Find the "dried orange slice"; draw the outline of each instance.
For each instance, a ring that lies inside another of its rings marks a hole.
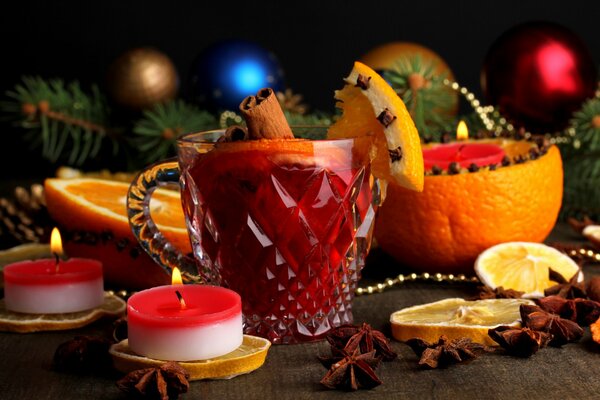
[[[214,359],[188,362],[180,362],[178,363],[190,373],[190,380],[215,379],[229,379],[236,376],[249,373],[261,367],[264,363],[271,344],[269,340],[262,338],[248,335],[244,335],[243,342],[241,346],[232,352]],[[156,360],[137,355],[129,348],[127,340],[124,340],[111,347],[109,352],[113,358],[115,368],[121,372],[126,373],[139,369],[160,366],[167,361]]]
[[[475,342],[493,346],[498,345],[488,335],[488,330],[501,325],[506,325],[516,327],[520,327],[520,317],[519,308],[521,304],[533,304],[531,300],[521,299],[491,299],[470,301],[459,298],[450,298],[439,301],[407,308],[394,312],[390,318],[392,329],[392,336],[396,339],[403,342],[413,338],[419,338],[431,342],[437,341],[441,335],[445,335],[451,340],[466,337]]]
[[[67,231],[63,237],[65,250],[70,257],[84,257],[97,259],[103,263],[105,280],[120,287],[139,289],[169,283],[169,277],[157,264],[138,247],[137,241],[130,229],[126,209],[126,200],[129,183],[90,178],[77,178],[75,179],[46,179],[45,184],[45,195],[49,213],[61,230]],[[184,220],[179,192],[159,188],[154,193],[150,204],[151,216],[168,241],[185,253],[189,253],[191,248]],[[81,236],[90,233],[97,240],[68,240],[71,232],[76,232]]]
[[[359,62],[355,62],[353,69],[345,79],[346,85],[340,90],[336,91],[335,97],[338,101],[337,106],[343,110],[342,116],[328,129],[328,138],[341,138],[362,136],[368,134],[375,135],[376,158],[373,162],[373,175],[412,190],[423,191],[424,173],[423,157],[418,133],[413,121],[405,105],[401,99],[383,78],[369,67]]]
[[[0,300],[0,331],[27,333],[42,331],[51,331],[75,329],[85,326],[103,317],[117,317],[125,313],[126,305],[125,301],[115,295],[106,293],[104,303],[100,306],[94,309],[71,313],[59,314],[30,314],[13,312],[6,309],[4,300]]]
[[[596,343],[600,344],[600,319],[598,319],[598,320],[590,325],[590,329],[592,334],[592,338]]]
[[[554,248],[540,243],[516,242],[510,242],[494,246],[481,253],[475,263],[475,271],[480,280],[492,289],[501,286],[505,288],[525,292],[524,297],[544,297],[544,290],[558,283],[550,279],[550,268],[568,280],[579,274],[579,281],[583,280],[583,274],[580,274],[580,268],[571,258]]]

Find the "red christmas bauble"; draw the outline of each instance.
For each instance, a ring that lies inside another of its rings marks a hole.
[[[506,32],[495,41],[486,55],[481,75],[481,82],[484,95],[489,103],[498,107],[500,112],[516,126],[525,128],[535,133],[553,132],[565,128],[574,111],[578,110],[585,99],[593,96],[596,88],[597,72],[590,52],[578,36],[568,29],[555,23],[543,22],[530,22],[515,27]]]

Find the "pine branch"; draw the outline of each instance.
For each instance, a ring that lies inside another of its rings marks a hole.
[[[10,100],[2,103],[0,107],[7,118],[26,131],[24,138],[34,148],[41,148],[42,156],[53,163],[61,159],[71,165],[81,165],[88,159],[97,157],[105,143],[112,143],[113,155],[118,149],[117,133],[108,127],[109,113],[106,101],[97,88],[93,86],[91,94],[85,93],[76,81],[67,85],[61,80],[44,80],[38,77],[22,77],[22,83],[6,93]]]
[[[445,111],[452,107],[453,95],[443,83],[446,74],[435,74],[436,65],[434,60],[429,61],[423,60],[421,56],[417,56],[400,58],[391,69],[384,72],[384,77],[405,103],[421,136],[438,140],[443,133],[453,130],[453,117]]]
[[[584,103],[582,109],[574,114],[570,125],[575,131],[574,137],[567,143],[561,145],[561,152],[564,158],[565,186],[563,208],[561,213],[562,217],[581,217],[585,215],[595,219],[600,219],[600,98],[593,98]]]
[[[175,153],[177,139],[181,134],[219,128],[218,120],[211,114],[181,100],[176,100],[163,104],[158,104],[153,109],[145,111],[141,120],[136,122],[133,129],[134,136],[129,143],[138,151],[140,160],[144,165],[167,157]]]

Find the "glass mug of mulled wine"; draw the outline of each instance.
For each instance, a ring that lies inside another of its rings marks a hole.
[[[370,246],[376,211],[382,199],[380,182],[370,174],[372,138],[368,136],[350,139],[322,140],[273,140],[225,142],[220,140],[225,131],[211,131],[185,135],[177,141],[178,157],[149,166],[135,178],[128,192],[128,214],[131,227],[143,248],[170,274],[173,267],[179,267],[186,281],[226,286],[242,296],[245,333],[266,337],[275,343],[294,343],[321,339],[331,328],[353,321],[351,303]],[[194,256],[184,255],[166,241],[151,219],[149,205],[154,188],[171,183],[179,184],[183,209]]]

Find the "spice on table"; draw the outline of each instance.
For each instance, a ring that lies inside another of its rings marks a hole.
[[[377,356],[381,356],[384,362],[394,360],[398,355],[394,352],[389,344],[389,340],[382,332],[375,330],[367,323],[363,323],[362,326],[358,326],[346,324],[334,329],[327,337],[327,340],[332,347],[332,354],[340,350],[344,350],[348,353],[353,353],[358,347],[361,353],[367,353],[375,350]]]
[[[550,345],[559,347],[567,343],[579,340],[583,335],[584,331],[578,324],[570,320],[559,317],[561,316],[544,311],[541,307],[524,304],[520,306],[520,312],[523,325],[533,330],[550,333],[553,337],[549,344]]]
[[[587,283],[586,288],[586,292],[588,296],[590,299],[595,301],[600,302],[600,277],[592,277]]]
[[[325,367],[330,369],[320,382],[324,386],[331,389],[339,389],[356,391],[361,388],[370,389],[383,383],[374,372],[381,362],[381,357],[377,357],[374,351],[362,354],[358,348],[352,354],[344,352],[344,357],[336,361],[332,359],[327,360],[321,359]]]
[[[519,291],[511,289],[505,289],[501,286],[493,289],[487,286],[479,287],[480,291],[474,299],[474,300],[497,299],[515,299],[522,298],[524,292]]]
[[[117,386],[125,393],[149,399],[155,399],[166,400],[179,398],[179,395],[188,391],[189,387],[189,373],[176,362],[169,362],[157,367],[136,370],[131,372],[117,382]]]
[[[573,300],[575,305],[577,318],[576,321],[580,326],[589,326],[600,318],[600,303],[592,300],[580,299]]]
[[[76,336],[75,338],[59,345],[56,350],[53,359],[53,369],[63,372],[80,373],[100,372],[109,370],[112,365],[112,360],[108,350],[112,342],[102,338],[89,336]]]
[[[552,295],[536,300],[537,305],[542,309],[547,312],[558,315],[562,318],[567,319],[573,321],[577,321],[577,313],[576,306],[573,300],[566,299],[557,295]]]
[[[557,282],[557,284],[545,290],[543,295],[548,296],[556,295],[567,299],[582,298],[587,298],[586,290],[583,283],[576,282],[580,274],[576,273],[568,282],[562,275],[550,268],[550,279]]]
[[[545,332],[535,331],[528,328],[516,328],[508,326],[500,326],[488,331],[489,336],[510,354],[519,357],[529,357],[535,353],[540,349],[547,346],[552,338],[551,334]]]
[[[572,229],[577,233],[582,234],[582,233],[584,229],[585,228],[590,225],[597,225],[597,223],[586,215],[587,216],[584,216],[582,220],[578,220],[578,219],[572,217],[568,218],[567,222],[568,222]]]
[[[462,338],[450,340],[443,334],[437,342],[431,343],[425,341],[419,338],[412,338],[405,343],[410,346],[416,355],[420,357],[419,365],[433,369],[450,365],[451,364],[463,362],[475,358],[483,351],[492,352],[493,348],[477,343],[473,342],[468,338]]]
[[[576,322],[579,326],[587,326],[596,321],[600,316],[600,303],[594,301],[581,298],[571,299],[567,299],[557,296],[550,296],[536,300],[537,304],[545,311],[558,315],[562,318]]]

